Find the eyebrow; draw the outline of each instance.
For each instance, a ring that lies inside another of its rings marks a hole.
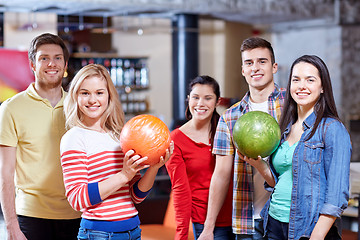
[[[306,78],[318,78],[316,76],[310,75],[308,76],[304,77]],[[300,77],[296,75],[292,75],[293,78],[300,78]]]
[[[268,58],[256,58],[255,60],[261,60],[259,61],[264,60],[268,60]],[[253,59],[245,59],[244,62],[249,62],[254,61]]]
[[[102,89],[97,89],[94,91],[105,90],[106,90],[106,88],[100,88]],[[79,89],[79,91],[82,90],[90,91],[88,89],[82,88],[83,89]]]
[[[44,53],[45,54],[40,54],[39,57],[50,56],[50,54]],[[58,56],[64,56],[64,54],[56,54],[55,56],[57,57]]]

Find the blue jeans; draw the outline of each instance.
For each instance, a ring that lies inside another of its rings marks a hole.
[[[47,219],[30,217],[18,215],[17,217],[21,230],[27,239],[36,240],[46,240],[50,239],[57,240],[61,240],[65,239],[72,240],[76,240],[76,236],[80,225],[80,219],[61,220],[63,219]]]
[[[284,223],[277,220],[273,218],[269,215],[268,217],[267,232],[266,236],[268,237],[268,240],[287,240],[288,238],[288,223]],[[327,234],[325,238],[325,240],[341,240],[341,237],[338,232],[338,228],[336,226],[332,226]],[[303,237],[299,239],[304,240],[305,240],[310,238],[304,237]]]
[[[236,240],[262,240],[267,239],[263,237],[264,233],[263,226],[263,220],[261,219],[256,219],[254,220],[255,228],[255,233],[251,235],[243,234],[236,234]]]
[[[232,227],[230,226],[228,227],[215,227],[214,230],[213,235],[214,233],[214,240],[234,240],[235,238],[234,234],[232,232]],[[203,224],[195,223],[193,223],[193,228],[195,240],[199,237],[203,230],[204,226]]]
[[[269,240],[287,240],[288,238],[288,227],[289,225],[290,224],[281,222],[273,218],[269,215],[268,217],[267,230],[267,234],[266,234]]]
[[[136,227],[135,229],[123,232],[107,232],[88,229],[84,229],[83,227],[80,227],[78,234],[78,239],[80,240],[82,239],[95,240],[140,240],[141,238],[141,231],[140,227]]]

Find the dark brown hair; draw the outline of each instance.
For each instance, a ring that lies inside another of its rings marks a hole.
[[[217,81],[211,77],[206,75],[202,75],[195,78],[189,83],[189,87],[188,91],[189,93],[191,92],[194,85],[199,84],[204,85],[208,85],[212,87],[213,91],[216,96],[216,102],[219,100],[220,96],[220,89],[219,85]],[[218,121],[220,117],[219,113],[217,111],[215,107],[213,114],[212,113],[211,124],[210,133],[211,147],[213,144],[213,142],[215,134]],[[192,118],[192,115],[189,108],[188,99],[187,101],[187,107],[185,112],[185,116],[188,121]]]
[[[246,39],[245,39],[242,44],[240,49],[241,53],[245,51],[254,50],[252,49],[260,48],[264,48],[269,50],[271,57],[271,63],[274,64],[275,62],[275,57],[273,49],[271,45],[271,43],[264,39],[259,37],[251,37]]]
[[[317,128],[323,118],[334,118],[340,121],[337,111],[333,95],[332,86],[329,72],[327,67],[323,60],[317,56],[313,55],[303,55],[294,61],[291,67],[287,87],[284,107],[282,112],[282,116],[280,120],[280,124],[281,132],[284,132],[288,124],[292,122],[296,122],[298,115],[297,108],[297,104],[291,96],[290,91],[292,75],[292,72],[295,65],[301,62],[308,63],[314,66],[318,70],[321,81],[323,92],[320,96],[314,107],[314,111],[316,115],[316,118],[314,126],[307,139],[308,140],[314,135]]]
[[[65,64],[68,62],[70,54],[64,42],[59,36],[52,34],[48,33],[44,33],[34,38],[31,43],[30,46],[28,53],[28,57],[31,62],[35,63],[35,58],[39,47],[46,44],[54,44],[58,45],[62,48],[65,62]]]

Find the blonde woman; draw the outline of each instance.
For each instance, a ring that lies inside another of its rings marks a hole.
[[[119,137],[124,121],[124,114],[116,91],[108,72],[102,65],[91,64],[82,68],[76,75],[71,83],[68,95],[64,103],[64,108],[66,120],[66,125],[69,130],[63,137],[61,141],[61,160],[67,197],[70,204],[73,208],[82,212],[82,219],[77,239],[141,239],[140,222],[134,204],[139,203],[144,200],[151,188],[158,170],[169,158],[173,150],[173,145],[167,150],[165,158],[161,157],[160,162],[152,166],[142,164],[147,158],[134,154],[133,149],[123,154],[119,141]],[[139,171],[148,168],[143,177]]]

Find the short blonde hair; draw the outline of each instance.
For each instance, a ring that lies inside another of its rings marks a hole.
[[[88,78],[96,76],[105,80],[107,84],[107,89],[109,93],[109,98],[108,107],[104,113],[105,117],[101,127],[109,129],[114,134],[116,138],[119,138],[121,130],[124,124],[124,113],[122,109],[117,90],[116,89],[107,70],[104,66],[97,64],[90,64],[85,66],[77,73],[73,79],[70,84],[69,91],[64,101],[64,110],[66,121],[66,128],[69,129],[75,126],[86,128],[88,128],[82,123],[81,118],[82,114],[78,107],[77,98],[79,89],[82,83]]]

